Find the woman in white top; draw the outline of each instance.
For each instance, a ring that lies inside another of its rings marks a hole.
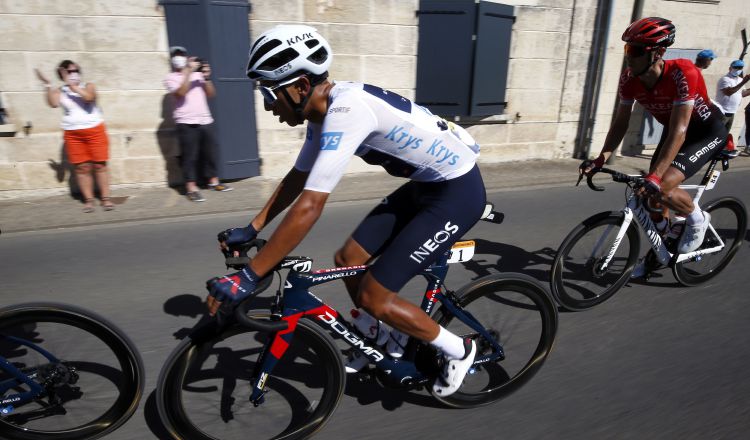
[[[61,88],[53,88],[41,72],[36,68],[37,77],[43,82],[46,89],[46,101],[53,108],[62,107],[64,112],[61,125],[64,131],[65,149],[69,162],[74,165],[76,180],[84,200],[84,213],[94,212],[94,180],[100,191],[101,205],[106,212],[115,208],[110,198],[109,179],[107,166],[109,142],[101,111],[96,104],[96,89],[93,83],[82,83],[81,78],[81,68],[71,60],[63,60],[57,70],[57,74],[64,84]]]

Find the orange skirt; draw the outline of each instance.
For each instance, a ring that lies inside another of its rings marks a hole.
[[[65,148],[70,164],[78,164],[88,162],[106,162],[110,156],[108,150],[109,144],[104,122],[96,126],[88,129],[70,130],[65,130],[64,134]]]

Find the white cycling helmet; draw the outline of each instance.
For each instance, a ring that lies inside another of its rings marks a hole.
[[[277,82],[296,74],[303,73],[309,73],[315,75],[322,75],[326,73],[332,61],[333,55],[329,44],[313,27],[302,25],[278,25],[259,36],[250,49],[246,75],[253,80],[264,79]]]

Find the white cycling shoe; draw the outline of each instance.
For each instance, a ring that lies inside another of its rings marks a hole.
[[[444,397],[448,396],[456,392],[462,384],[465,377],[472,365],[475,359],[477,351],[476,343],[472,340],[468,338],[464,340],[464,346],[466,353],[464,357],[460,359],[446,359],[443,370],[433,385],[432,389],[434,394]]]
[[[686,223],[685,228],[680,238],[677,250],[680,254],[691,252],[697,250],[703,242],[707,230],[710,223],[711,217],[708,212],[703,211],[703,222],[693,225]]]

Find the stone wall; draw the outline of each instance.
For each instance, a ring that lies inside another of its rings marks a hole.
[[[174,159],[178,152],[168,119],[162,80],[168,69],[165,19],[157,0],[0,0],[0,29],[4,30],[0,46],[0,98],[18,132],[15,137],[0,137],[0,196],[25,191],[68,188],[67,176],[60,165],[63,159],[59,109],[50,109],[44,101],[43,88],[32,72],[36,66],[52,79],[56,65],[63,59],[74,59],[84,69],[84,79],[96,83],[110,135],[113,185],[178,182],[181,178]],[[516,21],[513,28],[507,92],[508,106],[504,123],[476,124],[467,127],[482,146],[481,162],[571,157],[579,122],[597,5],[597,0],[504,0],[515,7]],[[317,27],[330,41],[336,55],[331,78],[373,83],[413,99],[415,89],[419,0],[253,0],[250,18],[251,38],[279,23],[307,23]],[[645,1],[644,14],[673,18],[678,28],[676,48],[712,48],[720,57],[705,74],[709,92],[713,97],[716,82],[739,51],[739,29],[750,27],[745,0],[722,0],[717,6],[663,0]],[[620,35],[629,22],[634,0],[617,0],[613,12],[591,152],[598,152],[611,120],[622,57]],[[263,176],[281,176],[293,163],[304,135],[304,129],[284,127],[261,107],[261,97],[256,94],[258,137]],[[350,172],[379,171],[359,161],[352,161]],[[627,142],[634,142],[639,125],[634,119]],[[735,122],[734,133],[739,133],[742,123]],[[22,128],[30,122],[28,133]]]
[[[169,175],[176,181],[180,178],[173,161],[177,152],[172,135],[158,135],[165,117],[163,79],[168,70],[166,31],[163,13],[155,1],[145,0],[0,0],[0,29],[4,30],[0,43],[0,90],[3,104],[18,132],[15,137],[0,137],[0,191],[11,191],[68,188],[69,169],[65,166],[62,148],[61,109],[50,108],[46,103],[43,86],[33,73],[36,67],[56,86],[60,83],[54,71],[61,60],[70,59],[80,64],[84,81],[94,82],[98,91],[98,102],[103,111],[110,138],[110,164],[113,184],[164,183]]]

